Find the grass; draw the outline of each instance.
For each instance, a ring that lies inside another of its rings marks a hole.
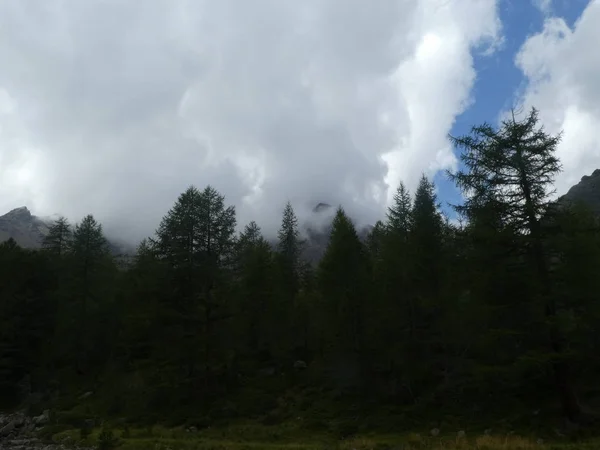
[[[254,450],[258,449],[273,450],[420,450],[557,450],[596,449],[600,448],[600,440],[576,443],[567,441],[559,442],[542,442],[534,436],[498,435],[467,435],[461,438],[456,434],[433,437],[425,434],[412,433],[404,434],[367,434],[345,439],[339,439],[325,433],[310,433],[291,423],[277,426],[266,426],[253,423],[240,423],[217,429],[207,429],[196,432],[188,432],[182,428],[168,428],[156,426],[112,431],[118,439],[118,450]],[[83,440],[78,429],[71,429],[58,432],[51,439],[56,442],[75,445],[98,445],[101,429],[95,429]]]

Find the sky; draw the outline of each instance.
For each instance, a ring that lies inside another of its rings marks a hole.
[[[60,214],[75,222],[92,212],[108,233],[132,241],[152,234],[179,194],[190,185],[216,187],[236,209],[240,226],[255,219],[268,235],[278,229],[284,205],[289,199],[302,219],[316,203],[341,204],[358,223],[373,223],[382,216],[400,180],[413,191],[422,173],[434,179],[443,207],[460,201],[460,193],[445,179],[444,171],[457,169],[457,156],[446,136],[463,134],[484,121],[495,124],[509,108],[538,108],[546,132],[564,132],[558,151],[564,168],[555,185],[560,194],[600,165],[600,54],[600,0],[301,0],[148,0],[141,2],[130,0],[0,0],[0,214],[24,205],[39,217]]]

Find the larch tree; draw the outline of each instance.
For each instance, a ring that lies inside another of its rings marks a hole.
[[[73,234],[70,252],[72,256],[78,278],[81,284],[84,306],[84,311],[86,308],[85,304],[91,292],[91,285],[93,279],[105,264],[110,256],[107,238],[104,235],[101,224],[90,214],[84,217],[80,223],[76,224]]]
[[[302,265],[301,256],[303,248],[303,242],[300,237],[298,219],[290,202],[287,202],[284,208],[280,228],[277,233],[278,237],[275,256],[276,264],[276,274],[275,287],[277,299],[281,304],[279,308],[281,312],[277,333],[280,347],[290,349],[294,346],[293,342],[295,338],[292,325],[295,313],[294,308],[301,285],[301,269]]]
[[[273,348],[277,343],[272,334],[277,325],[279,315],[274,303],[272,286],[273,280],[273,258],[271,248],[262,235],[260,228],[253,220],[244,229],[237,243],[239,279],[240,312],[237,323],[244,332],[241,340],[246,343],[252,356],[256,357],[260,351],[273,353]]]
[[[407,236],[411,228],[412,222],[412,201],[410,193],[403,182],[400,183],[394,196],[392,205],[388,208],[387,217],[387,228],[395,233],[403,234]]]
[[[326,310],[328,327],[330,331],[328,339],[333,358],[341,361],[342,365],[356,369],[348,372],[354,379],[348,381],[364,386],[370,351],[368,351],[370,342],[368,336],[370,312],[369,297],[371,290],[371,273],[367,250],[360,240],[352,222],[340,206],[337,211],[333,221],[329,244],[319,265],[317,279]]]
[[[409,279],[412,260],[410,253],[409,238],[413,222],[412,201],[410,193],[403,182],[400,182],[394,195],[392,203],[388,208],[385,222],[379,231],[379,256],[374,263],[374,275],[377,282],[374,288],[377,290],[376,301],[378,311],[377,315],[382,326],[377,328],[379,346],[376,348],[380,356],[383,369],[394,386],[399,386],[400,370],[407,358],[406,345],[409,337],[407,331],[411,328],[414,297]],[[400,389],[394,388],[393,395],[397,395]]]
[[[63,217],[59,217],[49,228],[48,234],[44,238],[42,244],[42,248],[58,256],[63,256],[70,248],[72,241],[73,233],[67,218]]]
[[[174,313],[181,318],[176,324],[184,323],[183,327],[176,326],[185,353],[184,358],[189,377],[195,377],[198,362],[203,360],[206,383],[212,371],[217,343],[216,324],[228,318],[231,314],[225,301],[233,260],[236,220],[234,206],[225,206],[225,198],[211,186],[207,186],[202,192],[195,187],[191,186],[180,195],[175,204],[163,219],[156,233],[156,239],[151,241],[156,254],[170,269],[174,289],[171,304]],[[202,344],[198,342],[198,328],[202,329]],[[200,348],[202,355],[197,355]],[[176,335],[171,336],[174,340]]]
[[[548,135],[539,125],[538,111],[533,108],[523,120],[517,120],[514,113],[496,129],[487,123],[474,127],[469,135],[452,138],[453,143],[462,150],[461,161],[466,169],[449,174],[466,196],[464,204],[457,207],[458,211],[470,218],[489,207],[493,209],[502,226],[511,230],[515,237],[513,244],[514,250],[522,256],[525,266],[534,277],[534,289],[528,300],[539,305],[545,317],[550,354],[548,360],[553,372],[555,384],[565,416],[573,421],[580,421],[583,417],[581,406],[575,393],[573,376],[566,353],[568,346],[558,321],[557,301],[552,291],[553,281],[551,276],[546,249],[544,232],[541,221],[548,210],[554,179],[562,168],[555,154],[561,135]]]
[[[412,227],[410,235],[413,263],[418,274],[416,278],[419,283],[419,288],[423,295],[427,296],[429,301],[435,301],[434,297],[439,294],[441,279],[440,280],[443,232],[443,218],[440,212],[434,185],[424,174],[420,180],[415,193],[412,211]]]
[[[278,232],[278,239],[277,248],[283,280],[287,288],[287,294],[292,300],[299,288],[300,268],[300,258],[302,247],[302,241],[300,238],[298,223],[298,219],[290,202],[287,202],[284,209],[281,226]]]
[[[93,215],[89,214],[75,225],[69,252],[69,263],[71,267],[70,280],[68,278],[63,287],[66,291],[70,290],[71,294],[61,298],[61,313],[65,320],[61,325],[59,336],[61,337],[63,344],[68,341],[71,333],[76,332],[79,336],[75,343],[77,357],[76,364],[77,370],[80,375],[99,368],[102,363],[101,359],[107,356],[104,352],[110,332],[107,320],[114,320],[109,316],[116,269],[109,250],[108,242],[103,232],[101,224],[97,222]]]
[[[404,358],[414,361],[410,368],[404,368],[403,372],[404,388],[415,398],[422,394],[440,379],[440,349],[443,339],[440,335],[443,324],[442,282],[444,267],[442,259],[442,228],[443,222],[433,184],[426,176],[422,175],[415,191],[411,211],[411,225],[408,235],[407,248],[408,260],[403,263],[406,268],[403,276],[407,285],[404,291],[404,299],[400,299],[402,307],[402,328],[404,332],[401,346]]]

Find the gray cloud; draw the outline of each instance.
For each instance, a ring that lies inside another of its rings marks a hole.
[[[480,45],[494,42],[500,33],[495,0],[383,0],[368,3],[361,0],[253,1],[148,0],[144,2],[105,0],[0,1],[0,211],[26,203],[39,215],[62,213],[75,220],[92,211],[111,231],[133,240],[153,232],[160,219],[187,186],[212,184],[237,206],[240,224],[255,218],[268,233],[277,228],[285,201],[291,200],[301,215],[319,201],[344,205],[349,212],[369,223],[379,216],[400,177],[413,186],[421,171],[435,172],[456,162],[445,138],[455,118],[467,106],[474,77],[471,54]]]

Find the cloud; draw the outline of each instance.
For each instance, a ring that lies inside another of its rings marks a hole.
[[[543,14],[548,15],[552,12],[553,5],[553,1],[551,0],[532,0],[533,3],[536,8],[540,10]]]
[[[582,176],[600,167],[600,136],[597,131],[600,125],[600,54],[595,50],[600,39],[600,1],[594,0],[587,6],[579,19],[571,29],[561,17],[547,17],[542,31],[529,37],[523,45],[516,58],[516,64],[524,74],[526,82],[519,97],[519,103],[526,108],[536,106],[540,111],[540,120],[547,132],[554,134],[563,131],[564,135],[557,152],[562,161],[564,170],[557,180],[557,193],[562,194],[571,186],[579,181]]]
[[[75,221],[91,211],[110,229],[131,240],[150,234],[186,186],[212,184],[237,206],[241,225],[254,218],[270,233],[278,226],[284,201],[291,200],[301,215],[320,201],[344,205],[347,211],[369,223],[377,219],[400,178],[414,187],[422,170],[432,174],[456,163],[446,137],[457,115],[469,105],[474,76],[472,53],[492,48],[501,35],[496,0],[308,0],[300,2],[273,0],[221,0],[146,0],[142,8],[136,1],[58,0],[51,2],[0,2],[0,171],[0,211],[26,203],[40,216],[61,212]]]

